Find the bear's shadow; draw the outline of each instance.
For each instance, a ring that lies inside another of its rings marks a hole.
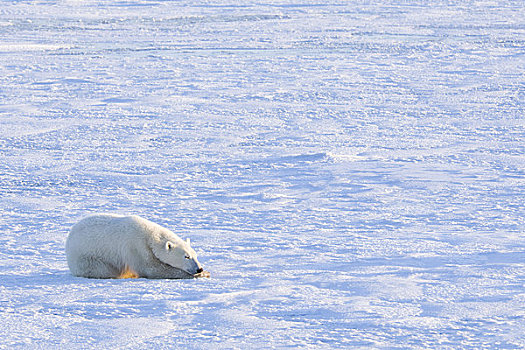
[[[125,281],[129,281],[131,279],[93,279],[73,276],[68,270],[56,270],[52,271],[26,274],[0,274],[0,284],[6,288],[26,288],[30,289],[48,286],[61,286],[68,285],[91,284],[112,283]]]

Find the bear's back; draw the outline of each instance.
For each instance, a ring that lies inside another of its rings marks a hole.
[[[145,235],[144,226],[140,224],[140,218],[131,216],[122,216],[111,214],[97,214],[83,219],[73,226],[66,241],[66,252],[68,256],[83,253],[108,251],[108,253],[118,253],[114,250],[127,244],[131,241],[142,241]]]

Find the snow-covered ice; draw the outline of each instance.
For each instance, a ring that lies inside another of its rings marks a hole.
[[[525,349],[525,3],[521,1],[315,1],[311,0],[121,1],[6,1],[0,1],[0,348],[228,349],[232,348]],[[94,280],[72,277],[67,268],[64,247],[69,228],[83,216],[97,212],[141,215],[191,239],[201,261],[213,278],[192,280]]]

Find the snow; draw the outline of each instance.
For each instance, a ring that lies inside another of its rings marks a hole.
[[[0,12],[0,348],[123,348],[258,349],[262,348],[489,349],[520,349],[525,347],[525,130],[525,26],[523,1],[351,1],[273,0],[254,2],[231,0],[201,1],[2,1]],[[69,228],[83,217],[96,211],[141,215],[191,239],[211,278],[191,280],[91,280],[70,276],[63,249]]]

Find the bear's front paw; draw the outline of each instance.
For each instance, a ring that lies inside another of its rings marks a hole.
[[[211,275],[210,272],[206,271],[202,271],[202,272],[197,273],[193,275],[195,279],[196,278],[210,278]]]

